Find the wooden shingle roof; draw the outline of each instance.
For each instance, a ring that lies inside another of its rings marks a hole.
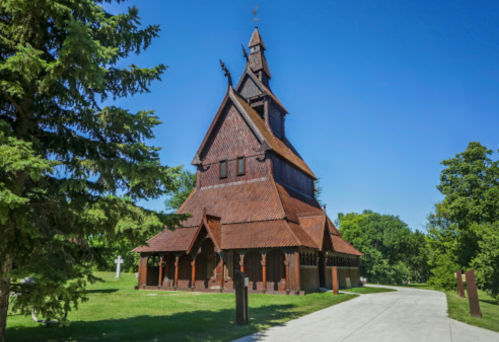
[[[339,236],[333,235],[331,235],[333,246],[334,251],[335,251],[339,253],[362,256],[363,254],[357,250],[351,245],[346,241]]]

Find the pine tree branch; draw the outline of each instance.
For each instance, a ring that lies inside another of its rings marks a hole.
[[[21,108],[8,93],[4,90],[2,90],[2,92],[5,96],[18,110],[21,114],[23,114],[23,110]]]

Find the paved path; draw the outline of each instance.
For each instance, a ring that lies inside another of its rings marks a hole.
[[[447,306],[445,294],[441,292],[397,287],[398,292],[392,292],[363,295],[358,298],[313,313],[258,333],[237,340],[237,342],[268,341],[336,341],[340,342],[367,341],[374,342],[378,341],[389,342],[419,341],[424,342],[430,341],[445,342],[499,342],[499,333],[493,332],[456,321],[447,317]]]

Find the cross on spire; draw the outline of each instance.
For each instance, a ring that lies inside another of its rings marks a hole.
[[[256,17],[258,6],[257,4],[252,12],[255,16],[255,17],[251,20],[255,22],[255,27],[258,27],[258,21],[260,21],[260,19]]]

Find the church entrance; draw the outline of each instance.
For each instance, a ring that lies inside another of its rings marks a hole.
[[[260,253],[256,250],[252,250],[245,254],[244,261],[244,269],[249,278],[249,289],[254,290],[261,289],[263,277],[262,272],[262,266],[261,262],[262,258]]]
[[[159,282],[159,270],[160,264],[159,266],[160,259],[159,255],[152,255],[148,257],[147,266],[147,272],[146,285],[149,286],[158,286]]]
[[[211,287],[209,286],[215,285],[215,272],[219,258],[217,253],[215,252],[214,245],[211,239],[205,239],[201,246],[201,250],[200,254],[196,258],[196,283],[198,288],[203,288],[207,289]]]
[[[279,250],[273,250],[267,254],[266,259],[266,266],[267,290],[274,291],[285,291],[287,286],[278,286],[281,284],[285,284],[286,278],[286,273],[284,261],[285,261],[285,256],[283,252]]]

